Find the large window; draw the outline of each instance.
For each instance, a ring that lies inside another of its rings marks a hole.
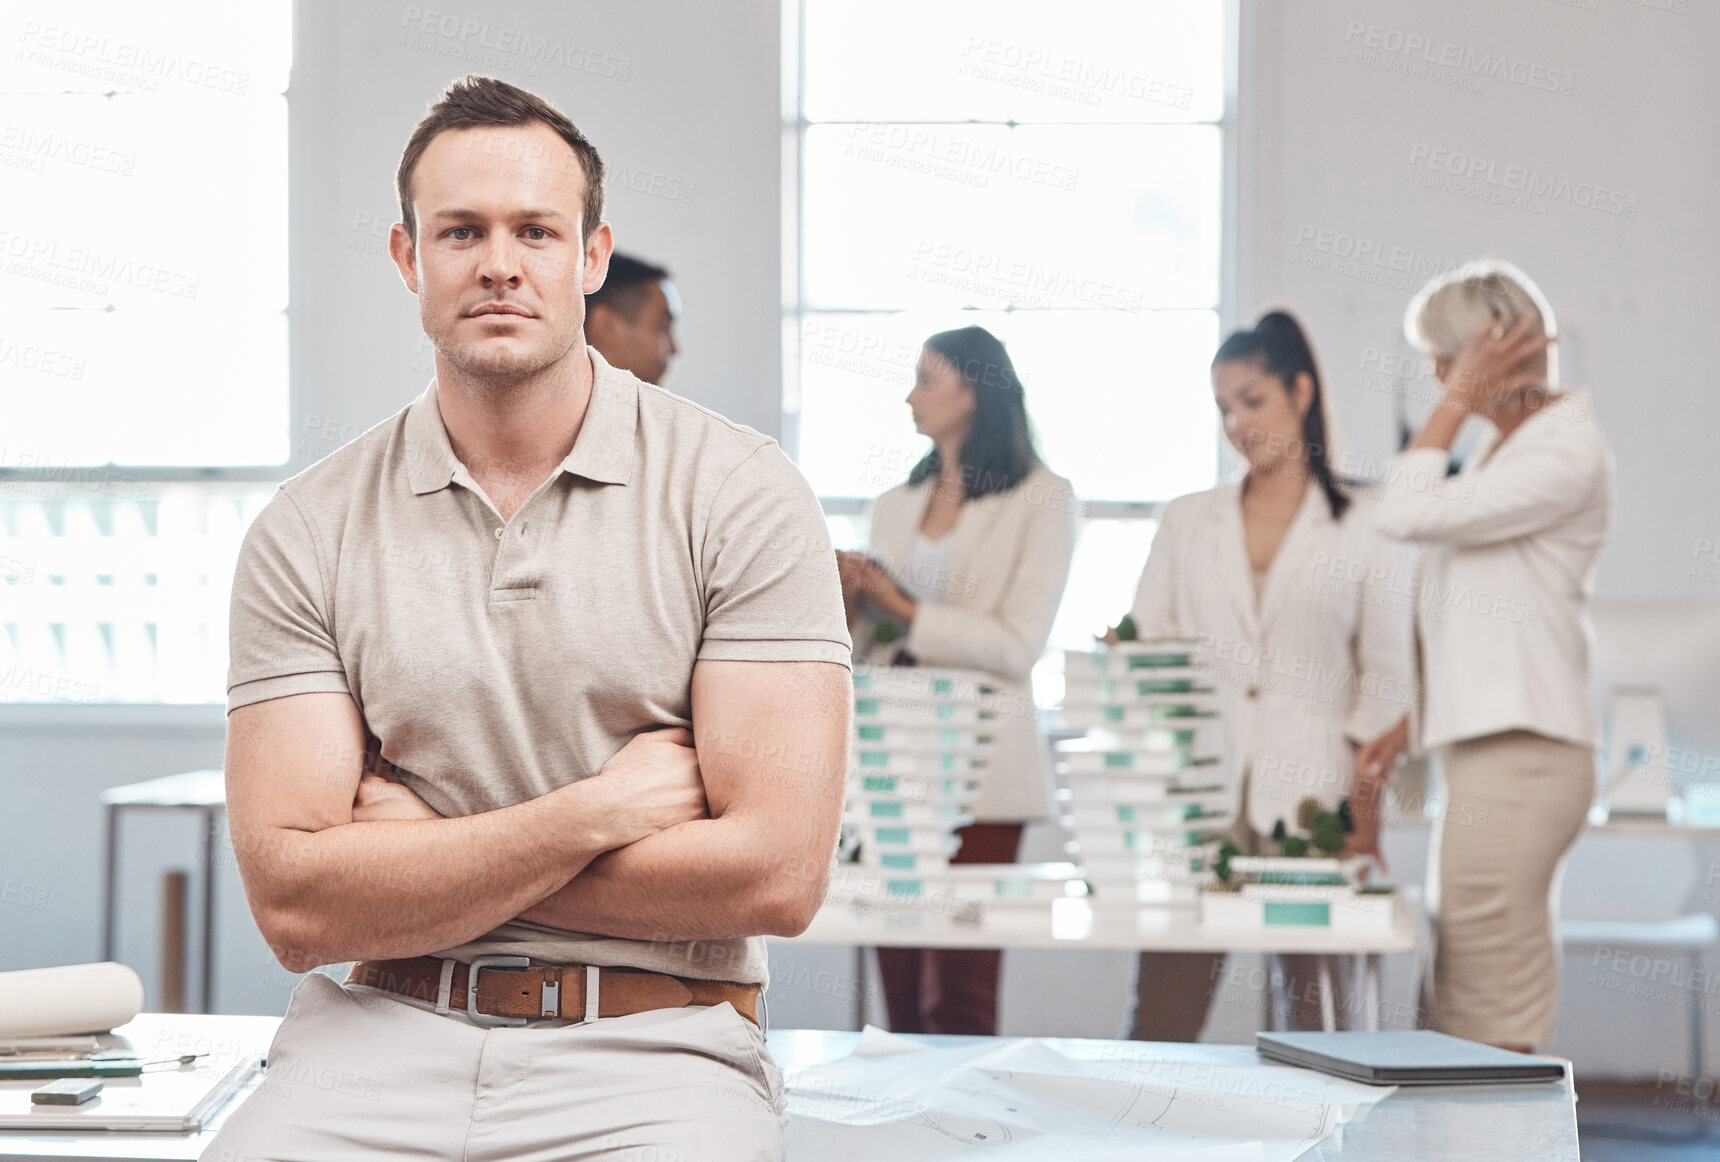
[[[210,701],[223,696],[226,589],[239,534],[270,486],[235,482],[269,477],[286,465],[290,436],[287,334],[287,88],[292,38],[289,0],[176,0],[172,4],[66,0],[52,5],[10,6],[0,18],[7,80],[0,92],[0,464],[0,701]]]
[[[938,330],[977,322],[1004,339],[1022,376],[1045,458],[1090,502],[1091,517],[1053,644],[1074,645],[1126,607],[1152,534],[1154,503],[1213,484],[1219,443],[1206,369],[1218,337],[1223,213],[1224,5],[1216,0],[1130,0],[1057,5],[995,0],[925,4],[901,0],[803,0],[796,11],[798,100],[791,136],[799,204],[795,302],[785,338],[786,427],[801,466],[825,501],[837,539],[851,544],[861,531],[850,522],[865,500],[900,482],[928,445],[914,431],[903,401],[922,339]]]

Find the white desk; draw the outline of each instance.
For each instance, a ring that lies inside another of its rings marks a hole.
[[[1341,1140],[1328,1140],[1303,1156],[1302,1162],[1361,1160],[1369,1162],[1579,1162],[1574,1085],[1568,1071],[1564,1082],[1505,1086],[1402,1088],[1344,1127]],[[1135,1059],[1220,1065],[1252,1064],[1259,1059],[1249,1046],[1045,1039],[1060,1052],[1079,1059],[1100,1059],[1121,1053]],[[786,1075],[795,1069],[834,1059],[851,1051],[860,1034],[811,1030],[775,1030],[768,1036],[772,1052]],[[910,1038],[932,1045],[961,1045],[980,1038],[930,1036]],[[1072,1143],[1068,1158],[1079,1158],[1079,1147]],[[817,1162],[849,1162],[845,1159],[821,1159]]]
[[[1484,1162],[1488,1160],[1578,1162],[1574,1088],[1569,1078],[1558,1085],[1402,1089],[1344,1128],[1343,1142],[1328,1141],[1303,1157],[1312,1162],[1358,1159],[1383,1162]],[[81,1159],[109,1162],[193,1162],[224,1119],[244,1099],[240,1096],[219,1111],[204,1134],[0,1134],[0,1161],[17,1162]],[[235,1063],[243,1053],[265,1051],[279,1019],[266,1017],[145,1014],[119,1030],[142,1049],[190,1045]],[[1060,1039],[1051,1042],[1061,1052],[1080,1059],[1122,1052],[1137,1058],[1217,1064],[1249,1063],[1256,1059],[1252,1047]],[[785,1073],[847,1054],[859,1033],[778,1029],[769,1033],[770,1050]],[[975,1040],[970,1038],[925,1037],[930,1045],[953,1045]],[[873,1160],[833,1158],[790,1162],[877,1162]]]
[[[0,1131],[0,1162],[43,1162],[60,1159],[83,1159],[104,1162],[193,1162],[212,1141],[222,1122],[262,1080],[259,1074],[244,1091],[215,1112],[201,1133],[108,1133],[86,1134],[70,1131],[41,1131],[29,1133]],[[149,1056],[207,1053],[197,1066],[221,1075],[248,1057],[264,1057],[279,1023],[279,1017],[169,1014],[143,1014],[114,1032],[129,1039],[136,1050]],[[43,1081],[1,1082],[8,1087],[37,1088]]]
[[[1364,957],[1365,1024],[1370,1030],[1379,1028],[1379,967],[1382,954],[1414,952],[1421,920],[1420,893],[1406,887],[1400,891],[1392,928],[1376,937],[1348,936],[1317,928],[1277,927],[1261,930],[1206,927],[1192,909],[1100,905],[1075,897],[1048,901],[1049,907],[991,906],[983,923],[966,920],[932,906],[915,907],[911,900],[852,907],[830,902],[820,909],[807,931],[788,942],[805,944],[960,949],[1031,949],[1304,954],[1321,956],[1322,1013],[1328,1029],[1336,1025],[1328,956],[1357,955]]]

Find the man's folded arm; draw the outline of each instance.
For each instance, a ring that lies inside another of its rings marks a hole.
[[[417,821],[353,821],[355,793],[362,774],[366,732],[358,708],[346,693],[306,693],[240,706],[229,717],[225,771],[232,841],[249,902],[260,929],[282,964],[293,972],[344,960],[414,956],[473,940],[517,915],[583,870],[593,857],[636,837],[625,826],[602,779],[583,780],[535,800],[468,817]]]
[[[694,738],[711,818],[682,823],[594,859],[581,874],[519,918],[555,928],[643,940],[676,941],[798,934],[809,925],[825,893],[839,833],[853,697],[850,670],[839,663],[812,661],[775,662],[702,659],[694,665],[691,689]]]

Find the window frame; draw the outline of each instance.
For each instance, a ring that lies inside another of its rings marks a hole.
[[[297,104],[293,87],[294,63],[298,58],[300,0],[284,0],[293,43],[289,56],[288,87],[279,94],[286,102],[286,129],[283,147],[287,154],[287,184],[284,229],[286,233],[286,301],[280,313],[285,317],[287,362],[287,458],[275,464],[251,465],[183,465],[65,464],[40,467],[0,466],[0,500],[10,488],[58,486],[69,494],[93,477],[117,484],[281,483],[309,465],[293,446],[293,437],[305,413],[299,376],[293,306],[300,266],[299,240],[295,225],[295,186],[292,175]],[[65,93],[68,98],[85,94]]]
[[[293,307],[307,255],[299,228],[299,189],[292,172],[302,108],[295,85],[303,7],[298,0],[284,0],[293,47],[286,88],[277,95],[286,102],[285,138],[281,144],[287,159],[286,207],[282,227],[286,235],[286,299],[281,309],[286,329],[286,458],[278,463],[250,465],[134,465],[117,463],[53,464],[38,466],[0,465],[0,504],[27,498],[50,503],[90,500],[144,490],[157,494],[162,487],[206,486],[210,498],[231,487],[278,485],[312,463],[293,440],[307,413]],[[219,738],[225,719],[225,699],[197,702],[157,700],[74,701],[0,698],[0,737],[15,738],[37,733],[59,734],[74,726],[80,730],[115,731],[149,730],[173,738]],[[160,502],[159,495],[135,498]]]
[[[803,144],[808,127],[815,125],[874,124],[842,120],[814,121],[806,116],[804,99],[806,52],[804,29],[807,3],[817,0],[782,0],[782,203],[787,209],[782,221],[783,337],[781,407],[781,444],[798,464],[800,447],[801,394],[799,376],[799,337],[807,320],[829,314],[855,315],[899,313],[888,309],[845,308],[835,311],[810,307],[805,294],[806,272],[800,227],[806,212]],[[1238,181],[1241,35],[1241,0],[1219,0],[1222,21],[1221,72],[1224,89],[1219,117],[1212,121],[1170,122],[1166,125],[1210,125],[1219,133],[1220,175],[1218,296],[1214,307],[1221,335],[1235,327],[1238,282],[1238,238],[1240,186]],[[1084,517],[1094,520],[1156,519],[1172,498],[1083,500]],[[826,516],[860,516],[872,502],[872,497],[819,495]],[[1236,462],[1218,427],[1211,433],[1218,451],[1215,485]],[[1023,122],[1019,124],[1138,126],[1155,122]],[[1032,313],[1036,310],[1008,304],[998,314]],[[973,121],[960,124],[1016,126],[1016,122]],[[890,121],[891,125],[920,123],[913,121]]]

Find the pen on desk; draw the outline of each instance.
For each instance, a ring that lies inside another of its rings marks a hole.
[[[118,1057],[103,1057],[99,1055],[87,1058],[48,1061],[0,1062],[0,1080],[29,1080],[74,1077],[127,1077],[179,1068],[209,1054],[205,1053],[184,1054],[174,1057],[143,1061],[132,1056]]]

